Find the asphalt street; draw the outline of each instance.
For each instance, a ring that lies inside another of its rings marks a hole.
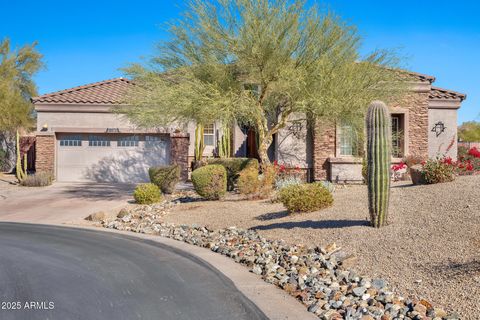
[[[71,319],[119,319],[166,319],[184,320],[191,319],[207,320],[212,319],[232,320],[239,319],[268,319],[255,305],[236,289],[232,282],[205,262],[179,250],[158,243],[127,236],[96,231],[31,224],[0,223],[0,320]]]

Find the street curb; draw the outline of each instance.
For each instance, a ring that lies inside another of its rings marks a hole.
[[[107,233],[117,234],[140,239],[152,241],[187,253],[202,260],[220,272],[226,277],[232,281],[236,288],[252,302],[271,320],[318,320],[318,317],[307,311],[305,307],[293,297],[281,289],[271,284],[265,282],[256,275],[248,271],[245,267],[222,255],[214,252],[208,249],[188,244],[184,242],[155,235],[150,235],[113,229],[82,225],[47,224],[51,226],[81,229]]]

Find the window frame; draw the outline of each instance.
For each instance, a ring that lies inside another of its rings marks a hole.
[[[338,128],[338,155],[341,157],[358,157],[358,137],[356,142],[355,137],[354,131],[352,126],[347,124],[340,124]],[[345,131],[349,131],[347,136]],[[351,150],[348,152],[343,152],[346,150]],[[347,142],[347,146],[343,145]]]
[[[59,139],[59,146],[62,147],[82,147],[82,142],[83,140],[81,135],[68,135]]]
[[[111,147],[111,143],[112,139],[110,139],[106,136],[98,135],[89,135],[88,138],[88,146],[91,147]]]
[[[140,140],[138,135],[124,135],[126,136],[121,136],[117,138],[117,147],[128,148],[134,147],[138,147],[139,145],[139,140]]]
[[[207,124],[203,126],[203,135],[202,139],[203,139],[204,146],[213,147],[215,146],[215,124],[213,123],[209,124]],[[207,143],[206,138],[205,140],[206,136],[209,139],[211,139],[211,143]],[[210,125],[211,127],[211,133],[209,132],[207,134],[207,126],[210,132]]]
[[[391,113],[392,127],[392,158],[401,158],[407,153],[406,146],[405,130],[406,126],[406,115],[403,113]],[[394,122],[396,122],[396,129],[397,133],[395,133]],[[394,143],[394,139],[396,139],[397,146]],[[396,151],[399,153],[394,153]]]

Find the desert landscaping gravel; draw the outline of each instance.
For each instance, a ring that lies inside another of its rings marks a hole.
[[[220,201],[202,201],[178,204],[162,218],[166,221],[177,224],[194,224],[216,229],[234,226],[246,229],[253,229],[268,239],[282,239],[291,244],[304,244],[312,246],[320,246],[334,243],[348,254],[354,254],[357,260],[354,268],[361,274],[386,279],[394,289],[405,296],[415,299],[420,297],[443,306],[446,310],[459,312],[463,319],[480,319],[480,176],[458,177],[454,182],[434,185],[414,186],[405,182],[394,183],[391,188],[390,225],[378,230],[368,226],[367,191],[365,186],[354,186],[338,187],[334,193],[335,202],[333,207],[322,211],[305,214],[288,215],[281,205],[265,201],[239,201],[235,199]]]

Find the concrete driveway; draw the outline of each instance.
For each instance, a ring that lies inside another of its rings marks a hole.
[[[201,320],[205,319],[258,320],[268,318],[236,288],[232,282],[205,262],[183,251],[140,239],[94,231],[60,227],[5,223],[0,224],[0,296],[5,305],[0,308],[0,319],[8,320],[61,319],[118,319]]]
[[[78,183],[54,183],[52,186],[40,188],[34,188],[6,185],[0,186],[0,221],[23,222],[49,224],[75,224],[84,223],[84,218],[94,212],[101,211],[110,212],[119,209],[133,199],[131,195],[134,188],[134,185],[118,184]]]

